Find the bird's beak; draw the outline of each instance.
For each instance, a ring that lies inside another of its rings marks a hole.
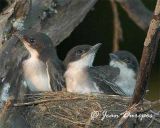
[[[20,32],[19,33],[15,33],[14,36],[16,36],[19,40],[25,44],[29,44],[27,40],[29,39],[27,37],[24,33]]]
[[[102,44],[103,43],[99,43],[95,45],[90,48],[89,51],[83,54],[82,57],[84,57],[88,55],[94,53],[92,54],[96,54],[96,53]]]
[[[19,33],[15,33],[14,36],[18,38],[20,40],[22,40],[24,35],[22,33],[18,32]]]
[[[110,53],[109,55],[111,60],[113,60],[118,61],[119,59],[119,57],[113,53]]]

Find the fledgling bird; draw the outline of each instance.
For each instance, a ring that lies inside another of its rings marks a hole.
[[[29,52],[30,56],[22,62],[24,77],[30,90],[35,92],[36,91],[57,91],[62,90],[65,84],[64,83],[63,72],[64,74],[64,66],[60,59],[59,59],[57,55],[56,50],[53,45],[51,40],[47,35],[43,33],[37,32],[38,33],[30,34],[16,34],[16,35],[23,43],[28,52]]]
[[[117,75],[116,79],[114,81],[118,86],[118,87],[122,89],[124,93],[128,96],[132,96],[135,88],[137,76],[139,69],[139,64],[136,57],[131,53],[127,51],[117,51],[109,54],[110,58],[110,60],[109,65],[113,67],[119,68],[120,70],[119,75]]]
[[[99,93],[116,94],[115,90],[118,90],[118,92],[121,92],[121,95],[124,95],[123,91],[117,86],[112,83],[112,81],[116,75],[117,74],[119,73],[119,68],[117,68],[111,67],[107,65],[103,66],[99,66],[93,67],[92,64],[94,60],[95,56],[95,55],[101,44],[99,43],[93,46],[87,45],[79,45],[71,49],[68,53],[64,61],[65,66],[66,64],[67,69],[64,75],[66,83],[66,87],[68,92],[72,92],[84,94],[85,93]],[[114,91],[112,88],[115,88]],[[111,86],[113,87],[111,88],[110,85]]]
[[[119,51],[112,53],[110,53],[110,63],[109,65],[97,66],[92,66],[94,59],[96,53],[101,44],[98,44],[94,46],[86,45],[79,45],[71,49],[68,53],[65,59],[64,64],[66,65],[67,69],[65,73],[65,77],[66,81],[67,91],[71,92],[82,93],[89,93],[94,92],[112,94],[116,94],[126,96],[131,96],[133,93],[135,86],[136,82],[136,78],[138,71],[139,66],[138,62],[136,58],[132,53],[125,51]]]

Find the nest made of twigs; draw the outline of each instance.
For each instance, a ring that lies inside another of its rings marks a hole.
[[[84,127],[89,128],[87,127],[96,128],[102,127],[112,128],[118,123],[120,118],[128,107],[131,98],[127,97],[120,96],[114,95],[96,94],[86,95],[81,95],[64,92],[45,92],[47,93],[27,94],[25,96],[25,101],[18,101],[13,105],[12,110],[13,115],[17,115],[11,117],[7,127],[13,126],[12,120],[14,120],[19,115],[21,115],[25,123],[19,125],[24,125],[28,128],[30,127],[33,128],[61,128],[69,127],[74,128]],[[156,121],[149,117],[147,117],[137,121],[138,118],[132,117],[127,121],[127,125],[131,127],[135,125],[140,128],[149,126],[155,128],[160,127],[159,121],[160,121],[159,116]],[[141,113],[151,115],[149,109]],[[13,124],[17,127],[18,122]]]

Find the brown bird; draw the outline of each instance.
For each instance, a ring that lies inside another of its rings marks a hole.
[[[63,75],[64,71],[64,66],[60,59],[58,57],[55,49],[51,40],[47,35],[43,33],[37,32],[38,33],[30,34],[16,34],[16,35],[23,43],[28,52],[29,52],[30,56],[22,62],[24,77],[30,90],[33,91],[56,91],[63,90],[61,89],[65,86],[64,81]]]

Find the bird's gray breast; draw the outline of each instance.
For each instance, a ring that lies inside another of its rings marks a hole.
[[[50,84],[50,79],[48,73],[47,67],[45,63],[37,58],[33,57],[32,57],[24,61],[23,62],[23,66],[24,76],[28,86],[31,91],[52,91]]]

